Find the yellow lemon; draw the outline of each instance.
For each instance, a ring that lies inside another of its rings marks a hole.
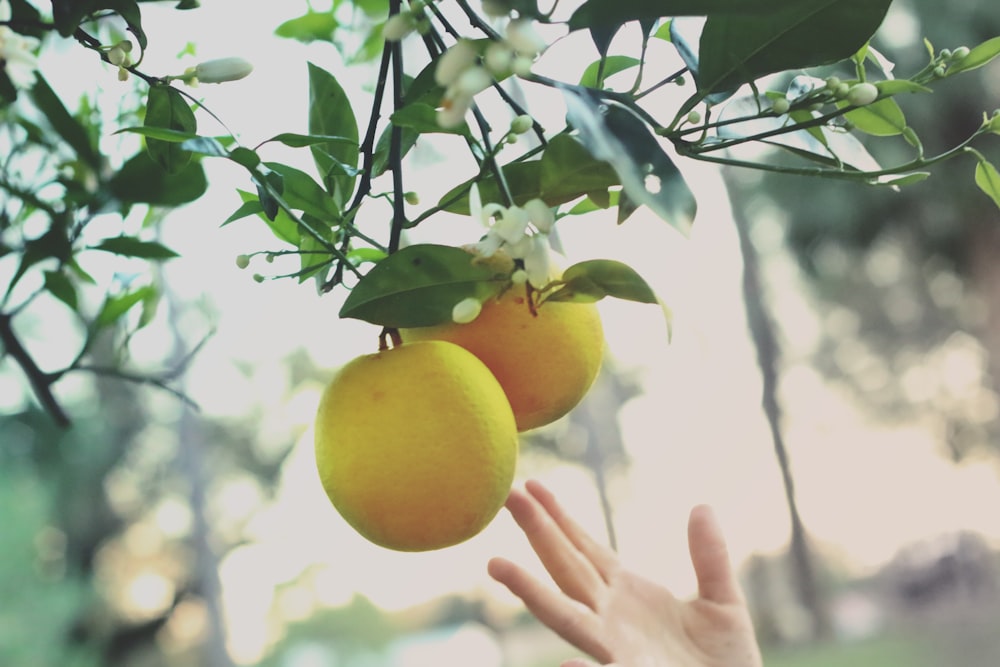
[[[443,340],[462,346],[483,361],[500,382],[511,404],[520,432],[550,423],[563,416],[579,403],[592,385],[601,366],[604,347],[603,331],[597,306],[592,303],[545,302],[532,314],[523,286],[514,286],[501,295],[485,302],[478,317],[469,323],[459,324],[452,322],[434,326],[399,330],[404,341]]]
[[[322,484],[332,503],[346,521],[368,540],[387,548],[404,551],[423,551],[451,546],[475,536],[495,517],[510,491],[517,461],[518,439],[512,410],[499,383],[481,361],[459,346],[447,342],[432,341],[409,343],[354,359],[337,372],[320,399],[315,427],[315,453]]]

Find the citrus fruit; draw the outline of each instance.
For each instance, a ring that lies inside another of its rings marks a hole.
[[[451,322],[434,326],[399,330],[403,341],[442,340],[462,346],[483,361],[500,382],[511,404],[519,432],[550,423],[563,416],[579,403],[591,386],[600,368],[603,355],[604,339],[598,308],[592,303],[544,302],[532,314],[524,287],[515,285],[500,295],[483,303],[481,312],[472,322],[461,324]]]
[[[401,551],[423,551],[455,545],[477,534],[492,520],[502,506],[512,485],[518,450],[517,430],[509,403],[499,383],[482,362],[461,347],[444,341],[413,342],[353,359],[338,371],[326,388],[319,404],[315,426],[315,456],[322,484],[334,507],[352,527],[374,544]]]

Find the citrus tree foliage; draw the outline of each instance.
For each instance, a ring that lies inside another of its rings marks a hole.
[[[237,137],[199,134],[199,119],[212,112],[195,104],[183,86],[193,81],[220,82],[245,76],[250,66],[237,59],[209,62],[180,74],[145,72],[142,63],[147,44],[141,3],[133,0],[2,0],[0,89],[4,155],[0,170],[0,260],[11,267],[0,305],[0,333],[6,353],[20,365],[40,402],[59,420],[66,419],[51,390],[66,373],[86,369],[91,342],[110,332],[125,335],[150,321],[160,291],[150,276],[98,286],[77,261],[83,253],[107,253],[150,262],[167,261],[175,253],[155,240],[157,213],[199,198],[207,188],[202,161],[218,158],[245,172],[247,187],[238,191],[242,202],[222,225],[255,218],[270,228],[279,246],[237,258],[243,268],[262,257],[298,256],[294,270],[280,276],[314,283],[321,292],[350,289],[340,314],[392,328],[433,324],[468,311],[468,304],[507,289],[524,289],[536,308],[548,299],[590,301],[609,296],[653,303],[657,299],[634,270],[612,258],[571,265],[560,281],[548,280],[547,249],[554,221],[612,208],[621,224],[643,206],[684,234],[696,220],[696,202],[683,177],[683,161],[694,160],[810,177],[810,187],[822,187],[822,178],[855,181],[860,186],[906,188],[928,177],[938,163],[954,158],[984,194],[1000,205],[1000,175],[989,157],[988,135],[1000,133],[1000,114],[984,111],[981,125],[958,143],[931,154],[906,119],[905,106],[934,103],[929,94],[939,81],[986,65],[1000,53],[1000,36],[972,45],[927,46],[926,64],[916,72],[896,72],[871,41],[890,8],[891,0],[626,0],[540,3],[534,0],[335,0],[330,10],[311,9],[275,28],[281,38],[335,43],[347,63],[374,72],[371,97],[348,96],[336,72],[323,63],[303,63],[309,74],[300,102],[309,109],[307,134],[282,131],[257,146],[244,146]],[[73,42],[95,68],[109,62],[139,86],[144,103],[109,128],[85,99],[73,107],[49,85],[34,55],[62,41]],[[43,371],[18,337],[13,320],[41,296],[53,296],[74,312],[88,332],[73,361],[61,370]],[[463,142],[477,169],[438,169],[449,189],[439,200],[426,202],[406,185],[409,151],[445,136]],[[470,237],[483,257],[503,250],[515,260],[510,266],[477,261],[452,247],[420,244],[401,250],[403,232],[445,213],[471,216]],[[138,209],[149,223],[95,240],[85,232],[91,220],[110,215],[133,220]],[[531,106],[537,92],[562,104],[564,122],[544,127]],[[268,158],[275,143],[311,154],[310,172]],[[905,145],[909,157],[885,165],[872,156],[879,144]],[[558,79],[547,75],[546,62],[579,62],[575,76]],[[96,289],[104,295],[96,307],[80,295]],[[180,0],[177,10],[197,10],[197,0]],[[135,146],[121,159],[112,147]],[[165,386],[166,378],[144,378]]]

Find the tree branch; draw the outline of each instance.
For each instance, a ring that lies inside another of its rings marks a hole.
[[[23,346],[17,337],[12,326],[12,316],[8,314],[0,314],[0,340],[3,344],[5,352],[11,356],[23,370],[37,398],[43,407],[60,427],[67,428],[71,423],[70,419],[52,392],[52,385],[61,377],[62,373],[46,373],[40,369],[30,354]]]

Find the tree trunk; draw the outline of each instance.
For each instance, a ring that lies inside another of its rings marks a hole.
[[[780,468],[791,522],[790,554],[799,601],[810,616],[812,639],[827,639],[831,634],[831,624],[824,600],[816,580],[815,569],[806,531],[797,507],[794,484],[789,458],[781,430],[781,410],[777,394],[780,349],[773,323],[768,312],[759,270],[759,261],[748,232],[747,223],[739,211],[734,211],[734,219],[738,234],[743,262],[743,295],[748,325],[755,348],[762,379],[762,407],[769,425],[775,454]]]

